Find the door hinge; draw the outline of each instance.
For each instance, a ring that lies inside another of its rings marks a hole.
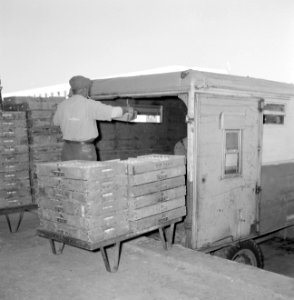
[[[261,98],[258,102],[258,109],[260,113],[261,111],[261,114],[264,110],[264,99]]]
[[[255,190],[255,194],[260,194],[262,190],[261,186],[257,184],[256,185]]]

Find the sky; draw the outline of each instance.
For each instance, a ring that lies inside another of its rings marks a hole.
[[[75,0],[0,0],[0,75],[4,93],[58,84],[65,83],[74,75],[83,75],[93,79],[108,76],[173,65],[196,66],[204,68],[225,69],[231,74],[261,78],[283,82],[294,83],[294,0],[288,0]]]

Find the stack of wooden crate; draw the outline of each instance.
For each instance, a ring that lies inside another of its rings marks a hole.
[[[165,223],[182,217],[186,214],[185,201],[186,190],[185,181],[185,160],[184,156],[162,155],[148,155],[126,160],[113,160],[101,162],[75,161],[43,163],[37,165],[38,191],[37,195],[41,229],[57,233],[91,243],[99,242],[127,234],[134,234],[157,228]]]
[[[129,232],[129,227],[127,219],[127,178],[125,165],[118,160],[101,162],[79,161],[72,161],[56,163],[48,163],[38,164],[37,169],[38,183],[39,187],[37,200],[38,199],[40,223],[41,228],[50,231],[55,232],[91,243],[109,239]]]
[[[0,208],[30,204],[32,203],[29,176],[29,158],[28,135],[26,117],[26,112],[11,112],[1,111],[0,114]]]
[[[128,172],[128,189],[129,211],[129,219],[130,229],[134,232],[138,232],[162,224],[167,221],[179,218],[186,214],[185,199],[186,192],[185,179],[186,169],[184,156],[166,155],[153,155],[140,156],[136,158],[131,158],[127,160]]]
[[[34,198],[37,190],[36,164],[40,162],[61,161],[62,135],[59,127],[53,125],[52,121],[53,115],[55,111],[54,104],[50,107],[49,105],[43,110],[42,107],[37,107],[28,111],[28,129],[29,139],[30,161],[30,174],[32,189],[32,194]]]
[[[30,157],[30,171],[31,189],[33,198],[35,201],[35,196],[37,189],[36,168],[36,164],[40,162],[58,161],[61,159],[62,137],[59,126],[53,126],[52,119],[58,104],[66,98],[60,97],[39,98],[37,97],[10,97],[3,100],[3,110],[10,111],[21,110],[26,111],[27,122],[28,126],[29,149]]]

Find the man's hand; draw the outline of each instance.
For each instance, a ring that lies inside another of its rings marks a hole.
[[[125,106],[127,107],[122,107],[123,112],[123,116],[118,118],[115,118],[115,120],[120,121],[129,122],[135,119],[136,119],[137,115],[137,113],[134,109],[134,108],[130,106]]]

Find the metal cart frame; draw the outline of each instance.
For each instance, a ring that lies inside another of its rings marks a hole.
[[[149,228],[140,231],[136,233],[132,232],[99,242],[93,243],[84,241],[67,236],[63,235],[62,233],[58,233],[40,229],[37,230],[37,234],[41,237],[49,239],[50,244],[53,255],[57,255],[62,254],[64,249],[65,245],[69,245],[91,251],[95,250],[100,249],[104,264],[107,271],[113,273],[117,271],[119,266],[121,247],[122,242],[144,234],[150,232],[154,231],[158,229],[161,241],[164,249],[166,250],[171,249],[175,230],[175,224],[181,221],[183,218],[178,218],[172,220],[166,221]],[[111,265],[108,257],[106,248],[113,245],[115,247],[113,263]],[[62,243],[57,250],[56,247],[55,242]],[[165,230],[168,226],[170,229],[167,235]]]

